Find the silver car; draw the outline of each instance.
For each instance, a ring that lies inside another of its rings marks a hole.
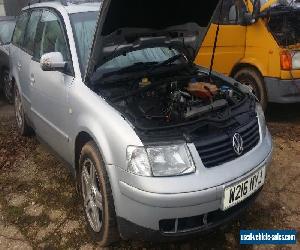
[[[104,247],[121,238],[127,239],[167,240],[213,230],[234,218],[250,204],[262,189],[272,152],[272,142],[261,107],[249,88],[230,78],[197,66],[193,62],[211,19],[226,17],[227,13],[221,15],[213,14],[218,4],[217,0],[204,5],[195,0],[189,2],[169,0],[160,1],[118,0],[105,0],[99,3],[85,3],[73,0],[72,3],[64,1],[38,3],[25,8],[18,18],[11,49],[11,78],[15,86],[15,101],[16,119],[21,135],[28,135],[33,132],[56,152],[70,167],[76,178],[89,228],[93,237]]]
[[[4,96],[9,103],[13,103],[13,92],[9,76],[9,48],[11,40],[15,25],[15,17],[11,17],[5,16],[7,17],[0,17],[0,95],[2,90],[4,95]]]

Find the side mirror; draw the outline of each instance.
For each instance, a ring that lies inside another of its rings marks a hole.
[[[261,6],[260,0],[254,0],[253,5],[253,11],[252,13],[248,12],[245,12],[243,16],[243,24],[246,25],[250,25],[255,23],[258,19],[260,14]]]
[[[60,52],[50,52],[52,53],[47,53],[42,56],[40,60],[41,69],[44,71],[64,71],[66,68],[67,64],[68,63],[64,61],[63,56]]]
[[[247,12],[245,14],[244,12],[243,20],[243,24],[246,25],[250,25],[256,22],[256,20],[251,13]]]

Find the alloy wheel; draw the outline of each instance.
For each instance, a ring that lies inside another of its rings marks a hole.
[[[101,193],[99,189],[99,180],[95,166],[91,159],[87,158],[84,162],[82,168],[81,178],[82,186],[82,192],[85,212],[89,223],[94,232],[100,232],[102,227],[103,217],[103,198]]]
[[[4,88],[3,89],[5,97],[9,102],[10,103],[12,103],[13,98],[12,85],[9,77],[9,73],[6,71],[4,71],[3,74],[3,84]]]
[[[15,114],[18,128],[22,128],[23,122],[23,109],[21,100],[20,95],[18,90],[16,88],[15,93]]]

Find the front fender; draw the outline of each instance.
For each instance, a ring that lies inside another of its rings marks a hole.
[[[15,67],[11,67],[10,70],[10,81],[14,81],[13,82],[17,87],[20,92],[22,92],[22,90],[19,79],[18,75],[17,70]]]
[[[76,86],[72,92],[74,93],[73,103],[74,113],[73,115],[74,119],[70,125],[71,126],[75,127],[74,134],[70,137],[74,138],[73,151],[74,153],[76,148],[75,139],[79,133],[84,132],[90,135],[98,146],[106,165],[114,165],[123,168],[126,166],[126,150],[128,145],[143,146],[142,142],[128,122],[111,106],[103,99],[84,85],[78,88]]]
[[[104,131],[98,128],[100,127],[96,125],[96,124],[93,118],[88,116],[89,115],[81,115],[78,119],[78,127],[75,139],[78,135],[83,132],[89,135],[93,140],[96,143],[105,163],[105,164],[109,164],[109,162],[113,161],[112,151],[110,148],[109,141]],[[76,144],[75,146],[76,141],[74,139],[73,152],[75,152]]]

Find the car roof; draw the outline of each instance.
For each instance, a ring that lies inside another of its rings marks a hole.
[[[101,2],[85,3],[79,3],[73,4],[71,3],[67,5],[63,5],[60,1],[51,1],[47,2],[43,2],[30,5],[26,6],[28,7],[23,8],[23,10],[26,10],[34,8],[43,7],[48,7],[56,9],[61,12],[64,11],[70,14],[83,12],[98,11],[100,10]]]

